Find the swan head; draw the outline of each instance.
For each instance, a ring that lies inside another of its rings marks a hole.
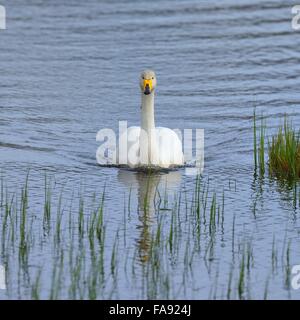
[[[148,95],[152,93],[155,89],[157,83],[156,80],[156,76],[154,71],[150,70],[146,70],[142,72],[140,78],[140,86],[141,90],[144,95]]]

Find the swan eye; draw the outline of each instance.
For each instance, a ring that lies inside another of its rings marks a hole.
[[[154,79],[154,77],[151,78]]]
[[[144,79],[144,76],[142,76],[142,79]]]

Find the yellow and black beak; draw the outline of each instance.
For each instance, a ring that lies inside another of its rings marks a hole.
[[[144,79],[143,86],[144,90],[144,94],[147,95],[148,95],[151,93],[153,86],[152,81],[151,79],[147,80],[149,79]]]

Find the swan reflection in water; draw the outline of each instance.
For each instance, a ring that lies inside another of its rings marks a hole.
[[[162,201],[177,193],[179,189],[181,181],[181,171],[172,171],[161,173],[152,173],[138,172],[127,170],[119,170],[118,177],[119,181],[126,186],[131,194],[137,194],[137,201],[139,220],[137,227],[140,231],[139,239],[137,239],[138,251],[141,263],[144,263],[148,261],[149,257],[149,251],[151,246],[152,230],[155,220],[154,218],[160,206],[160,197],[163,197]]]

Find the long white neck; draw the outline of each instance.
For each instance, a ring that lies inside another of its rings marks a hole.
[[[154,90],[151,94],[147,95],[146,95],[142,93],[142,98],[141,117],[141,129],[145,130],[149,135],[151,131],[150,130],[155,129],[154,110]]]
[[[159,158],[158,149],[155,130],[154,109],[154,90],[152,93],[148,95],[142,94],[141,120],[141,128],[142,130],[140,142],[141,160],[142,164],[153,165],[158,165]],[[145,137],[143,133],[145,133],[147,137]]]

